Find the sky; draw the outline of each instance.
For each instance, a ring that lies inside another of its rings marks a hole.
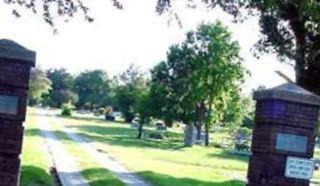
[[[251,76],[247,76],[245,83],[243,86],[244,92],[249,92],[260,85],[268,87],[276,86],[285,82],[282,78],[275,74],[275,70],[280,70],[294,80],[294,73],[291,66],[283,63],[278,62],[275,54],[268,54],[259,59],[254,58],[250,50],[259,37],[258,17],[253,17],[241,24],[232,23],[232,17],[217,9],[208,11],[206,8],[200,6],[196,9],[191,9],[187,8],[182,4],[176,4],[173,9],[177,11],[182,23],[182,28],[176,23],[168,24],[169,15],[158,16],[155,12],[155,5],[156,1],[144,0],[127,1],[123,0],[124,4],[124,10],[116,10],[109,1],[103,0],[88,0],[87,4],[95,21],[91,23],[84,22],[82,14],[65,23],[64,19],[58,18],[56,26],[58,30],[58,34],[53,34],[53,29],[43,21],[41,17],[22,10],[21,9],[22,18],[17,18],[12,15],[12,7],[1,2],[0,7],[0,38],[4,38],[13,40],[28,48],[37,51],[37,65],[43,69],[56,68],[65,68],[72,73],[76,74],[84,70],[101,69],[106,71],[112,76],[126,69],[131,63],[135,63],[145,71],[147,71],[159,62],[166,59],[166,53],[170,45],[183,41],[185,37],[186,32],[197,27],[201,23],[212,23],[219,20],[228,26],[233,35],[233,39],[239,41],[241,48],[241,55],[244,60],[243,64],[246,69],[250,71]]]

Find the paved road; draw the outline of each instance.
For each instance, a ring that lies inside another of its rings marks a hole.
[[[60,180],[63,186],[90,186],[87,182],[82,176],[80,172],[80,169],[77,167],[73,157],[68,153],[61,143],[52,130],[45,117],[41,116],[39,116],[39,121],[38,121],[40,125],[41,134],[45,140],[46,144],[47,147],[50,153],[57,172]]]
[[[62,124],[60,126],[63,132],[65,132],[69,138],[75,142],[85,151],[89,154],[90,154],[92,158],[96,159],[96,160],[101,166],[110,171],[114,173],[116,177],[128,186],[152,186],[148,183],[127,169],[114,159],[110,158],[107,154],[99,152],[94,146],[84,140],[80,136],[76,134],[70,129],[64,126],[63,122],[59,119],[60,118],[55,117],[55,122],[53,123],[58,123]]]
[[[42,114],[48,116],[53,120],[55,124],[60,124],[59,126],[66,134],[70,139],[76,143],[93,158],[103,167],[107,170],[111,171],[116,177],[128,186],[151,186],[151,184],[143,180],[135,174],[127,169],[122,165],[118,162],[104,153],[98,151],[94,146],[82,139],[82,137],[76,134],[70,129],[64,126],[62,120],[57,117],[54,112],[42,110],[43,111],[38,111]],[[62,153],[61,146],[60,142],[58,140],[50,130],[50,128],[46,122],[47,121],[42,121],[42,127],[41,131],[47,140],[49,145],[51,148],[52,156],[65,157]],[[61,159],[65,162],[70,162],[74,161],[71,156],[67,158],[60,158],[56,164],[56,166],[67,166],[65,165],[60,165]],[[69,169],[73,168],[71,172],[78,172],[77,179],[82,180],[81,176],[79,172],[75,166],[68,165]],[[62,174],[61,179],[66,179],[63,177],[69,176],[69,174],[66,175],[63,173],[66,171],[60,171],[59,178]],[[68,184],[63,186],[87,186],[79,184],[73,185],[68,183]],[[70,174],[74,178],[73,174]]]

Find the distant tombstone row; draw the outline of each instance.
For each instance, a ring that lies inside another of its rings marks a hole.
[[[0,186],[15,186],[19,185],[20,158],[20,154],[22,150],[23,135],[24,131],[23,123],[25,120],[28,88],[30,72],[31,68],[35,65],[35,52],[26,49],[13,41],[7,40],[0,40]]]
[[[319,97],[309,92],[294,84],[288,83],[272,89],[256,92],[254,97],[257,101],[256,106],[256,112],[251,149],[252,153],[249,166],[248,175],[248,186],[308,186],[313,173],[313,163],[310,159],[313,157],[315,142],[315,129],[318,118],[320,99]]]

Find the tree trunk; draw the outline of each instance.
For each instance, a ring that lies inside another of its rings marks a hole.
[[[142,139],[143,129],[143,123],[144,122],[140,121],[138,129],[138,138],[141,139]]]
[[[296,81],[298,85],[318,95],[320,95],[320,66],[318,61],[315,61],[310,64],[308,64],[308,68],[306,70],[304,66],[304,65],[299,66],[298,64],[295,69],[296,73]]]
[[[165,119],[164,122],[167,127],[172,128],[173,124],[173,121],[168,119]]]
[[[201,141],[201,133],[202,125],[199,123],[195,125],[197,131],[196,138],[197,141]]]
[[[209,127],[206,126],[205,129],[205,146],[207,146],[208,148],[209,144]]]

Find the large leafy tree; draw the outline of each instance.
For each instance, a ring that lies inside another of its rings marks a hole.
[[[45,94],[49,93],[49,91],[51,88],[51,82],[49,78],[48,80],[46,73],[40,69],[36,68],[31,70],[30,80],[29,87],[28,98],[29,104],[33,105],[36,104],[41,103],[41,102],[43,98],[42,96]]]
[[[74,84],[74,88],[77,93],[79,96],[79,100],[77,104],[77,107],[93,109],[94,109],[105,106],[110,105],[111,101],[110,100],[110,95],[111,89],[110,87],[111,81],[106,72],[101,70],[93,70],[91,71],[86,71],[79,74],[76,78]]]
[[[240,48],[238,43],[231,39],[231,33],[219,21],[211,25],[200,25],[196,32],[188,32],[185,44],[185,50],[190,51],[188,58],[192,71],[188,73],[191,93],[190,95],[196,110],[198,124],[204,122],[206,133],[206,146],[209,142],[209,129],[212,124],[219,122],[224,114],[224,107],[231,102],[235,102],[234,96],[239,92],[238,87],[244,75],[244,70],[241,64],[241,59],[239,55]]]
[[[237,42],[232,41],[230,32],[219,21],[211,25],[200,25],[196,31],[188,32],[186,40],[181,44],[170,47],[167,57],[167,61],[159,64],[153,71],[152,81],[157,83],[157,88],[160,87],[161,93],[167,95],[163,96],[167,101],[162,102],[162,109],[165,110],[170,107],[173,114],[176,119],[183,122],[188,125],[194,124],[200,128],[204,124],[206,131],[206,146],[209,142],[209,130],[212,124],[217,123],[221,121],[226,109],[227,104],[236,101],[235,97],[239,92],[238,86],[243,78],[244,74],[244,70],[241,65],[241,59],[239,55],[239,46]],[[170,105],[165,105],[168,103],[173,103]]]
[[[151,76],[150,89],[149,96],[151,101],[152,99],[152,103],[149,107],[152,113],[152,116],[159,119],[162,119],[168,127],[172,127],[173,123],[176,119],[175,103],[176,103],[172,96],[170,94],[170,89],[168,89],[168,84],[170,81],[168,68],[166,62],[162,61],[164,62],[161,62],[157,65],[151,70]]]
[[[136,94],[135,99],[135,103],[133,107],[135,112],[136,113],[137,113],[139,118],[138,137],[140,139],[142,138],[143,130],[144,125],[149,122],[152,115],[152,109],[150,109],[153,103],[151,98],[150,100],[150,97],[149,86],[144,86],[140,88],[139,88]]]
[[[303,87],[320,95],[320,28],[319,24],[320,20],[320,2],[317,0],[254,0],[204,0],[203,3],[207,4],[211,8],[220,7],[226,12],[234,16],[236,20],[245,21],[247,16],[259,16],[259,23],[262,35],[256,46],[257,56],[261,53],[276,52],[281,60],[284,61],[290,62],[295,65],[296,77],[296,82]],[[170,9],[170,8],[174,2],[173,0],[158,0],[157,11],[161,14]]]
[[[131,122],[134,118],[136,114],[135,108],[135,104],[137,103],[138,96],[143,88],[146,87],[147,79],[143,76],[145,76],[138,67],[132,64],[124,72],[120,74],[118,78],[119,80],[119,84],[116,88],[115,92],[116,108],[123,114],[125,119],[127,122]]]
[[[60,69],[51,69],[47,71],[47,75],[50,80],[52,83],[52,88],[47,96],[45,96],[46,101],[48,105],[55,107],[59,107],[64,103],[70,102],[75,103],[78,101],[76,93],[73,92],[74,82],[74,78],[66,69],[62,68]]]

